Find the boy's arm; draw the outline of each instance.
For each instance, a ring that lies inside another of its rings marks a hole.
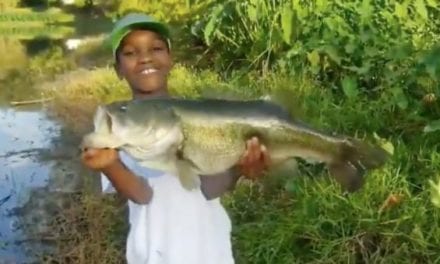
[[[91,169],[101,172],[109,179],[116,191],[126,198],[138,204],[148,204],[153,194],[153,191],[146,181],[136,175],[127,168],[119,158],[119,155],[117,151],[113,149],[85,149],[81,155],[81,158],[84,165]]]
[[[113,163],[107,167],[102,170],[102,172],[109,179],[116,191],[126,198],[138,204],[147,204],[150,202],[153,195],[153,191],[148,182],[139,177],[133,173],[119,160],[118,160]]]
[[[215,174],[217,175],[202,176],[200,177],[201,181],[201,188],[202,192],[206,198],[206,199],[210,200],[219,197],[225,193],[234,189],[237,182],[240,177],[240,173],[235,169],[231,169],[223,173]]]
[[[213,199],[221,196],[226,192],[234,189],[239,178],[242,175],[247,178],[254,179],[262,174],[266,168],[270,163],[270,159],[265,147],[259,143],[257,138],[253,138],[246,142],[247,147],[243,156],[237,165],[233,168],[223,173],[220,173],[215,175],[201,176],[201,188],[202,192],[207,199]]]

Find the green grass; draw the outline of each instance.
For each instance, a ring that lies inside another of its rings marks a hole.
[[[368,174],[365,187],[357,193],[342,196],[339,188],[320,166],[311,166],[300,163],[299,175],[272,175],[253,184],[241,183],[234,192],[224,197],[223,201],[233,221],[233,242],[237,263],[440,263],[438,248],[440,244],[440,211],[431,201],[432,194],[429,181],[436,180],[440,169],[440,154],[432,150],[438,145],[439,136],[433,133],[423,134],[424,121],[415,120],[402,110],[396,109],[384,95],[375,99],[361,97],[356,100],[342,99],[306,76],[290,76],[274,72],[263,77],[251,72],[245,76],[236,76],[225,80],[208,69],[200,72],[177,64],[170,77],[170,89],[175,95],[185,97],[220,96],[243,98],[254,98],[269,94],[292,113],[318,128],[361,137],[372,142],[392,146],[395,153],[385,167]],[[81,220],[69,222],[76,236],[84,235],[87,239],[81,240],[71,238],[71,232],[59,233],[58,229],[53,229],[60,237],[60,258],[66,254],[66,248],[73,248],[68,257],[78,259],[78,263],[95,262],[98,258],[89,252],[110,250],[98,255],[107,263],[115,263],[124,249],[115,246],[125,235],[117,226],[114,221],[122,225],[125,215],[113,212],[117,207],[97,196],[86,194],[74,214],[82,215]],[[73,112],[78,113],[78,104],[68,103],[89,98],[94,104],[127,98],[129,90],[116,77],[110,67],[69,73],[53,82],[44,85],[56,99],[50,111],[58,114],[65,124],[75,125],[81,122],[71,120]],[[398,195],[403,198],[397,203],[383,206],[389,195]],[[102,219],[103,228],[93,225],[93,219]],[[96,205],[98,200],[102,207],[90,207]],[[86,116],[90,119],[91,109]]]

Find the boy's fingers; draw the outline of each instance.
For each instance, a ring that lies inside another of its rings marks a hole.
[[[251,163],[252,163],[259,160],[260,158],[261,153],[260,152],[260,145],[257,138],[255,137],[253,137],[250,141],[250,152],[249,159]]]
[[[246,162],[249,155],[249,151],[247,148],[241,157],[239,161],[240,166],[241,165],[244,165]]]
[[[94,149],[85,149],[83,152],[83,156],[85,159],[89,159],[94,157],[98,152],[98,150]]]

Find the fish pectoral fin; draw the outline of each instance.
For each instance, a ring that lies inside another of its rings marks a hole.
[[[191,164],[191,163],[185,160],[177,160],[176,163],[177,169],[177,173],[180,181],[183,187],[188,190],[192,190],[197,188],[200,187],[201,183],[200,178],[196,171]]]
[[[110,116],[107,111],[105,106],[98,106],[95,113],[93,122],[94,124],[95,131],[101,134],[110,134],[112,129],[112,120]]]
[[[339,163],[330,164],[328,167],[330,175],[340,184],[345,191],[351,192],[355,192],[363,186],[365,170],[361,168],[356,166],[349,162],[343,162]]]

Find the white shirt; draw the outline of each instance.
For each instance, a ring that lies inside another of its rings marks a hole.
[[[129,220],[130,228],[126,244],[126,258],[128,264],[233,264],[234,262],[230,240],[231,222],[219,199],[206,200],[200,189],[189,191],[183,188],[176,176],[159,171],[139,166],[132,158],[123,152],[119,152],[121,161],[135,174],[146,179],[153,190],[153,196],[149,204],[141,205],[128,201],[129,209]],[[101,175],[103,192],[116,192],[111,183],[105,176]]]

